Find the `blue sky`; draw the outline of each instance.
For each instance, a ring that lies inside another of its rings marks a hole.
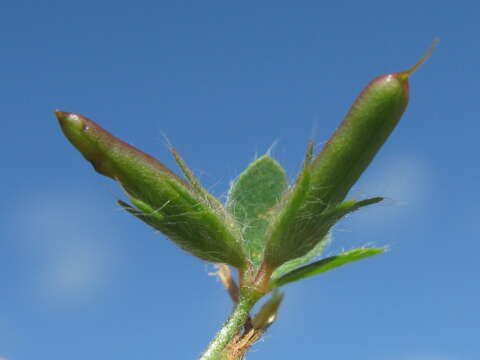
[[[385,203],[356,214],[337,226],[328,254],[364,245],[389,246],[391,250],[385,254],[285,288],[286,297],[277,322],[252,352],[249,359],[462,360],[479,359],[478,338],[480,290],[478,285],[480,244],[477,233],[480,217],[478,124],[479,5],[471,0],[452,3],[405,1],[401,2],[226,1],[27,1],[5,2],[0,13],[0,42],[2,46],[0,99],[3,137],[0,146],[3,158],[2,195],[0,225],[0,358],[10,360],[45,359],[196,359],[228,314],[232,305],[217,280],[209,275],[213,267],[187,255],[159,235],[116,207],[115,200],[124,195],[111,180],[98,176],[62,136],[52,112],[56,109],[81,113],[176,170],[165,143],[165,136],[174,144],[211,192],[224,197],[231,182],[249,162],[275,144],[272,153],[286,168],[292,180],[299,168],[308,139],[314,138],[320,145],[328,139],[362,88],[376,75],[408,69],[438,36],[442,42],[428,63],[411,78],[411,104],[393,135],[349,197],[387,196]]]

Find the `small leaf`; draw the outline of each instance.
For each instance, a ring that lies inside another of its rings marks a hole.
[[[270,212],[272,208],[276,205],[288,186],[285,172],[281,165],[269,156],[265,155],[258,159],[248,166],[246,170],[241,174],[233,185],[229,193],[227,204],[227,209],[237,220],[240,224],[243,233],[244,245],[248,257],[254,266],[258,266],[262,258],[264,247],[264,234],[269,222]]]
[[[231,235],[225,232],[225,228],[207,208],[201,209],[200,207],[193,212],[189,212],[172,216],[167,210],[168,205],[163,208],[153,209],[148,205],[137,199],[131,198],[130,199],[135,208],[122,201],[117,201],[124,209],[144,222],[167,236],[183,249],[203,260],[216,263],[226,263],[239,268],[243,266],[243,259],[238,249],[230,246],[228,242],[222,240]]]
[[[328,234],[335,223],[348,214],[362,207],[384,200],[380,197],[358,201],[347,201],[337,206],[327,207],[320,201],[312,196],[311,159],[312,147],[310,143],[305,159],[304,166],[294,186],[284,197],[280,203],[267,230],[265,253],[265,265],[267,269],[274,270],[288,261],[302,257],[309,252]]]
[[[272,282],[272,287],[279,287],[291,282],[302,280],[328,271],[347,264],[353,262],[385,252],[385,248],[363,248],[361,249],[357,249],[341,253],[335,256],[329,257],[299,268],[286,274]]]
[[[265,330],[270,326],[271,326],[276,319],[279,308],[283,300],[284,294],[276,289],[272,293],[271,298],[263,305],[259,311],[255,316],[252,321],[252,325],[254,329]]]
[[[197,194],[200,197],[207,203],[209,204],[217,210],[223,212],[224,208],[220,201],[208,192],[201,184],[195,176],[193,172],[189,169],[186,163],[178,152],[175,148],[171,148],[172,155],[185,176],[188,180],[192,186],[192,188]]]
[[[303,226],[306,219],[302,218],[302,209],[305,205],[310,185],[310,164],[313,147],[313,143],[310,143],[306,155],[303,168],[296,180],[295,185],[286,192],[278,205],[266,232],[265,259],[265,264],[273,270],[287,261],[305,255],[311,248],[301,254],[297,250],[299,242],[304,238]],[[317,243],[322,238],[317,238]]]
[[[137,204],[137,208],[133,207],[129,204],[121,200],[118,200],[117,203],[125,210],[131,214],[137,217],[146,223],[150,226],[155,228],[155,221],[162,221],[166,219],[160,214],[158,212],[155,216],[151,215],[147,215],[146,210],[147,212],[151,209],[147,206],[149,205],[144,204],[139,201],[133,201]]]
[[[328,233],[315,247],[302,257],[296,258],[288,261],[279,267],[274,271],[272,275],[272,279],[277,279],[289,272],[299,267],[312,261],[323,253],[325,249],[331,242],[331,233]]]

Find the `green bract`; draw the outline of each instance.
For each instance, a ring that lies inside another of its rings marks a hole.
[[[233,185],[229,193],[227,204],[227,209],[238,221],[242,230],[243,238],[243,243],[249,258],[255,268],[259,266],[263,259],[263,253],[265,242],[265,232],[270,220],[273,209],[287,188],[288,184],[284,169],[274,160],[268,156],[263,156],[256,160],[241,174]]]
[[[341,253],[335,256],[325,258],[313,263],[296,269],[284,275],[277,278],[274,276],[272,279],[271,285],[273,288],[282,286],[288,283],[305,279],[328,271],[341,266],[369,257],[383,253],[386,250],[382,248],[362,248]]]

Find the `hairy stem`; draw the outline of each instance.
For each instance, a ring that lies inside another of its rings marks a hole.
[[[258,297],[251,294],[241,294],[238,302],[229,318],[222,328],[217,334],[210,344],[208,348],[201,357],[200,360],[220,360],[224,350],[231,341],[242,329],[249,316],[250,311],[258,300]]]

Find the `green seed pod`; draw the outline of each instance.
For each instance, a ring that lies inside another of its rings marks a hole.
[[[437,43],[435,41],[430,49],[412,68],[403,72],[384,75],[375,79],[367,86],[356,100],[342,123],[312,164],[312,185],[311,198],[321,203],[326,207],[334,206],[343,200],[351,188],[371,162],[381,147],[395,128],[406,108],[409,100],[409,84],[408,79],[413,72],[428,59]]]
[[[78,114],[56,111],[55,114],[58,119],[63,132],[70,141],[92,165],[97,172],[118,181],[130,195],[155,206],[163,205],[157,203],[156,192],[152,190],[158,182],[159,178],[174,180],[179,184],[187,185],[187,183],[151,156],[118,139],[91,120]]]
[[[264,265],[266,271],[272,271],[286,262],[304,255],[314,248],[343,216],[364,206],[378,202],[382,198],[375,198],[363,201],[342,203],[351,188],[371,162],[399,121],[408,104],[409,92],[408,78],[416,69],[428,59],[436,44],[436,41],[427,53],[410,70],[381,76],[375,79],[367,86],[356,100],[344,120],[318,156],[311,161],[311,146],[306,157],[305,165],[295,185],[285,196],[282,203],[268,229]]]
[[[185,250],[206,261],[226,263],[241,269],[245,262],[242,248],[240,244],[241,234],[234,221],[218,203],[213,204],[209,197],[205,196],[206,191],[200,192],[190,184],[175,174],[155,159],[112,135],[92,121],[78,114],[56,111],[55,113],[65,135],[69,140],[93,166],[96,171],[119,182],[128,195],[136,209],[121,201],[120,205],[149,225],[162,232]]]

